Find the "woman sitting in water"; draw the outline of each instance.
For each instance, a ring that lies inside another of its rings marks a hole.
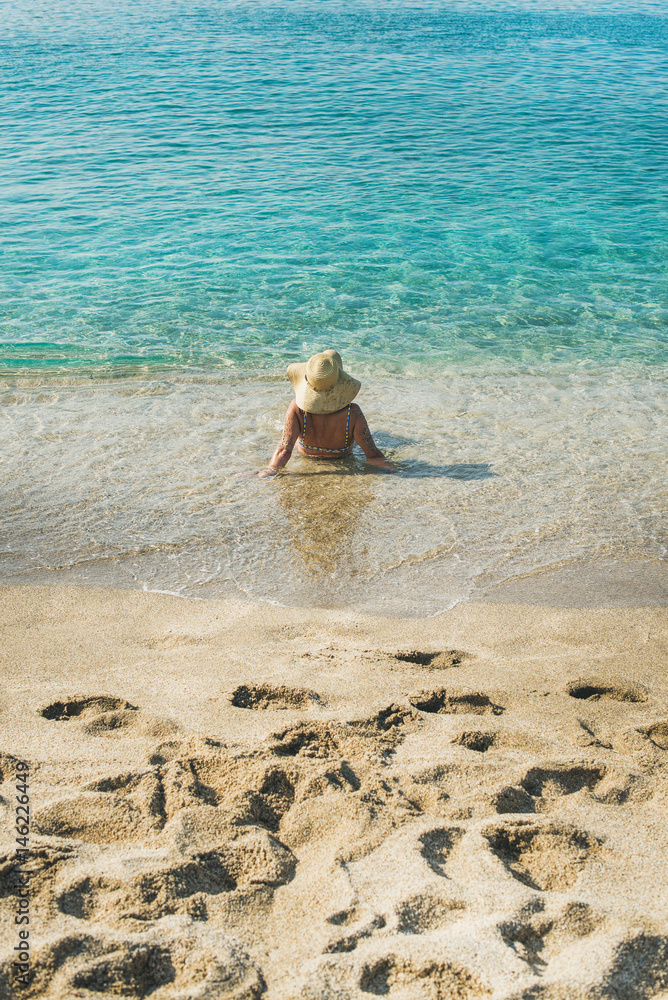
[[[351,455],[354,442],[361,446],[368,463],[393,472],[397,468],[376,446],[363,413],[359,406],[352,403],[362,384],[343,370],[341,356],[333,349],[310,357],[309,362],[290,364],[287,372],[296,397],[286,411],[283,436],[269,464],[258,474],[262,477],[273,476],[288,463],[296,444],[298,453],[306,457],[320,459],[336,459]]]

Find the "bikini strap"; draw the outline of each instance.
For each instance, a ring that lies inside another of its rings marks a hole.
[[[347,450],[349,439],[349,428],[351,408],[351,403],[348,407],[346,427],[345,442],[343,448],[332,449],[324,448],[317,446],[309,445],[305,442],[306,420],[306,411],[300,408],[303,420],[303,427],[300,442],[304,447],[312,451],[318,451],[334,453],[339,452],[344,452]]]

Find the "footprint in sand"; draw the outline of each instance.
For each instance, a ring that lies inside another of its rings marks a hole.
[[[461,899],[440,896],[430,892],[422,892],[402,901],[396,909],[397,922],[396,926],[399,933],[420,935],[433,930],[439,930],[465,915],[466,905]]]
[[[155,863],[151,870],[145,870],[129,879],[113,878],[104,875],[87,873],[69,884],[57,895],[56,904],[61,913],[83,920],[102,920],[113,925],[128,919],[141,920],[157,920],[174,913],[185,912],[195,919],[207,919],[206,898],[234,890],[236,885],[221,858],[213,852],[179,863]]]
[[[166,738],[179,730],[178,725],[172,720],[143,713],[135,706],[124,699],[109,695],[79,696],[51,703],[38,712],[46,720],[60,722],[76,719],[84,733],[95,736],[117,736],[127,734],[157,738]]]
[[[366,719],[348,724],[352,727],[355,727],[378,734],[402,728],[421,719],[418,712],[411,708],[406,707],[396,703],[392,703]]]
[[[512,785],[508,785],[501,788],[493,797],[492,804],[497,814],[530,813],[534,813],[536,805],[535,801],[531,795],[522,788]]]
[[[609,772],[605,765],[598,763],[549,763],[530,768],[517,786],[504,786],[496,794],[492,802],[498,814],[543,812],[549,809],[552,803],[559,798],[577,793],[584,789],[591,793],[598,801],[611,801],[610,796],[614,788],[614,794],[619,795],[618,786],[626,788],[629,782],[620,781],[623,776]]]
[[[606,775],[607,769],[603,764],[584,764],[555,763],[530,768],[521,782],[522,788],[535,798],[553,798],[573,794],[583,789],[593,791]]]
[[[368,957],[361,963],[351,961],[344,956],[339,957],[327,954],[317,968],[310,974],[299,995],[304,1000],[322,1000],[326,997],[336,997],[342,1000],[356,1000],[360,997],[382,996],[394,1000],[481,1000],[491,996],[491,991],[483,985],[473,972],[456,962],[439,957],[431,958],[423,954],[414,956],[405,953],[408,942],[403,935],[394,951],[374,958]]]
[[[322,787],[313,790],[315,795],[336,784],[337,778],[335,772],[341,772],[341,762],[322,764],[303,761],[297,749],[295,754],[277,754],[283,758],[298,757],[299,761],[256,758],[196,758],[188,762],[200,789],[204,789],[211,802],[231,823],[260,825],[272,832],[276,831],[285,815],[296,801],[298,787],[300,797],[306,794],[311,783],[318,785],[318,777],[322,778]],[[306,750],[311,745],[307,739]]]
[[[392,752],[406,737],[410,733],[418,728],[422,716],[413,707],[392,703],[368,717],[349,722],[345,728],[344,732],[353,733],[353,741],[347,741],[349,747],[356,737],[361,737],[363,742],[367,744],[367,749],[371,749],[382,756]]]
[[[323,758],[340,756],[339,745],[332,732],[332,727],[324,723],[304,723],[300,722],[272,735],[272,741],[270,745],[271,752],[277,756]]]
[[[140,934],[122,935],[111,933],[73,933],[51,940],[33,953],[31,965],[34,976],[29,996],[122,996],[132,1000],[139,1000],[149,995],[156,998],[215,997],[233,997],[245,1000],[260,1000],[267,989],[260,969],[235,941],[220,932],[180,917],[164,919],[160,927]],[[10,958],[0,965],[0,996],[12,996],[13,971]]]
[[[436,651],[428,651],[409,650],[405,651],[398,651],[390,655],[399,661],[419,665],[432,670],[446,669],[458,667],[466,660],[473,659],[472,654],[458,650]]]
[[[351,927],[346,935],[338,938],[328,944],[324,950],[324,954],[348,953],[355,950],[360,942],[371,937],[375,931],[384,929],[386,925],[385,918],[377,914],[365,921],[359,921],[357,926]],[[354,911],[348,911],[343,913],[335,914],[326,921],[333,925],[350,924],[355,918]]]
[[[612,749],[613,745],[611,741],[598,731],[595,724],[589,721],[578,719],[577,721],[582,731],[577,740],[578,745],[584,747],[599,747],[603,749]]]
[[[298,722],[270,735],[269,752],[276,756],[320,759],[350,757],[382,757],[393,751],[397,744],[403,741],[408,733],[416,728],[420,721],[420,715],[413,707],[394,703],[379,710],[371,716],[346,723]]]
[[[627,684],[623,682],[612,683],[595,678],[577,679],[569,683],[566,688],[566,692],[570,697],[581,700],[594,701],[605,699],[621,702],[638,703],[646,702],[648,698],[648,690],[640,684]]]
[[[668,989],[668,936],[642,932],[630,932],[615,950],[611,964],[604,976],[597,996],[620,998],[628,997],[658,1000],[663,1000]],[[633,983],[632,992],[629,992],[629,983]]]
[[[497,733],[477,731],[464,731],[459,734],[451,741],[454,745],[458,745],[470,750],[480,753],[484,753],[499,743],[499,736]]]
[[[126,866],[116,864],[114,874],[110,874],[103,855],[99,868],[93,867],[73,880],[58,893],[56,904],[61,912],[78,919],[93,920],[103,919],[115,925],[127,920],[159,920],[170,914],[185,913],[198,920],[206,920],[215,897],[252,886],[276,887],[290,881],[294,876],[297,862],[290,849],[266,831],[255,828],[220,827],[213,841],[217,846],[211,850],[174,854],[165,858],[163,850],[133,858]],[[190,826],[198,822],[206,826],[206,821],[192,812]]]
[[[85,786],[78,794],[55,801],[38,809],[34,817],[34,831],[49,836],[79,839],[92,843],[144,842],[156,836],[171,819],[181,814],[182,810],[199,809],[204,817],[205,807],[216,807],[228,823],[260,825],[274,832],[294,802],[299,782],[302,796],[313,786],[313,795],[321,794],[324,788],[351,788],[345,774],[351,773],[340,761],[323,769],[311,768],[306,775],[295,767],[261,759],[237,760],[223,755],[182,760],[174,759],[144,772],[120,774],[98,779]]]
[[[294,803],[332,791],[346,793],[357,790],[359,783],[353,771],[337,751],[323,755],[321,743],[322,732],[316,727],[314,732],[300,724],[278,735],[278,754],[274,753],[275,743],[270,742],[264,755],[253,754],[248,757],[238,757],[222,752],[180,760],[174,759],[157,769],[162,791],[158,793],[157,802],[164,802],[164,812],[168,820],[177,815],[181,809],[200,809],[204,806],[214,806],[230,824],[258,824],[274,832]]]
[[[212,805],[216,800],[215,793],[198,781],[190,762],[170,761],[163,766],[136,773],[126,772],[96,779],[83,787],[79,794],[62,799],[38,809],[34,815],[35,831],[44,835],[80,839],[93,843],[106,843],[142,840],[161,830],[166,821],[182,809],[191,806]]]
[[[415,959],[392,954],[366,964],[363,969],[359,981],[359,988],[363,993],[399,999],[409,997],[413,1000],[431,1000],[436,997],[455,997],[459,1000],[480,1000],[491,995],[489,990],[470,972],[460,965],[443,960]]]
[[[668,750],[668,721],[659,721],[642,728],[638,731],[643,735],[656,747],[663,750]]]
[[[493,852],[503,863],[511,875],[526,886],[541,891],[564,891],[574,884],[588,859],[598,852],[602,843],[600,839],[571,825],[554,823],[542,824],[519,820],[516,824],[488,829],[484,834]]]
[[[140,840],[156,829],[156,825],[133,800],[112,794],[96,792],[83,792],[78,795],[66,798],[38,809],[34,814],[33,829],[35,833],[48,836],[82,840],[89,843],[110,843]]]
[[[553,913],[547,913],[543,900],[534,898],[522,910],[516,918],[505,920],[499,925],[499,931],[505,943],[538,974],[545,970],[552,958],[558,957],[566,947],[589,936],[601,927],[605,918],[583,901],[571,901]]]
[[[668,982],[668,936],[632,930],[618,943],[609,959],[603,958],[598,944],[592,940],[591,947],[594,952],[597,980],[584,992],[575,989],[572,979],[565,981],[556,980],[545,986],[533,987],[512,996],[512,1000],[574,1000],[575,995],[583,1000],[609,998],[628,1000],[663,1000]],[[564,968],[564,954],[570,947],[576,965],[581,964],[587,953],[587,938],[604,924],[605,918],[591,909],[585,902],[574,901],[553,916],[534,908],[534,917],[528,915],[501,925],[499,929],[504,940],[530,967],[534,974],[551,979],[551,967],[554,959],[559,974]]]
[[[653,790],[645,775],[609,768],[599,762],[587,763],[551,763],[531,768],[520,783],[521,789],[531,796],[534,806],[530,811],[542,812],[547,811],[555,800],[585,790],[597,801],[617,805],[630,801],[645,801],[652,796]]]
[[[41,909],[44,904],[47,912],[52,909],[52,901],[54,886],[67,870],[77,870],[79,863],[79,849],[73,845],[34,844],[31,848],[29,862],[23,862],[18,859],[13,851],[0,854],[0,911],[8,907],[6,927],[13,921],[16,909],[17,869],[30,871],[30,897],[33,910]],[[4,920],[5,913],[0,913],[0,919]]]
[[[408,701],[414,708],[428,713],[451,714],[498,715],[505,711],[503,707],[493,703],[489,697],[483,693],[459,691],[451,689],[440,688],[432,690],[424,690],[412,693],[408,697]]]
[[[179,726],[171,719],[158,717],[134,711],[126,710],[103,713],[91,719],[82,728],[86,734],[96,736],[113,736],[132,735],[163,739],[179,731]]]
[[[44,718],[53,721],[60,721],[74,718],[85,719],[113,711],[137,711],[139,710],[124,699],[108,695],[98,696],[77,696],[61,701],[51,703],[41,710],[39,714]]]
[[[272,685],[267,683],[258,685],[240,685],[230,693],[229,700],[234,707],[253,710],[270,710],[277,711],[294,709],[304,711],[322,704],[321,698],[316,692],[306,689]]]
[[[347,724],[299,722],[271,735],[269,746],[270,752],[276,756],[320,759],[377,755],[382,756],[391,751],[419,721],[419,715],[409,707],[392,704],[368,718],[351,722]]]
[[[445,864],[453,850],[463,836],[465,831],[461,828],[453,827],[442,828],[438,827],[421,834],[418,841],[420,854],[435,873],[446,878]]]

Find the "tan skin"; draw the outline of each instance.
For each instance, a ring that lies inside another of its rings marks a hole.
[[[302,435],[302,412],[293,399],[286,412],[283,436],[269,464],[257,474],[261,477],[274,476],[287,464],[295,447],[302,456],[318,459],[333,458],[303,446],[297,441]],[[322,448],[341,448],[345,440],[345,429],[347,417],[347,406],[331,414],[307,414],[307,442]],[[354,442],[361,447],[368,463],[389,471],[397,471],[397,466],[382,453],[375,444],[363,412],[357,404],[351,404],[349,435],[349,445],[345,452],[334,457],[345,457],[352,452]]]

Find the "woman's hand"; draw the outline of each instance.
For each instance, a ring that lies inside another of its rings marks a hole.
[[[383,456],[383,457],[366,458],[368,463],[389,472],[398,472],[399,468],[395,463]]]

